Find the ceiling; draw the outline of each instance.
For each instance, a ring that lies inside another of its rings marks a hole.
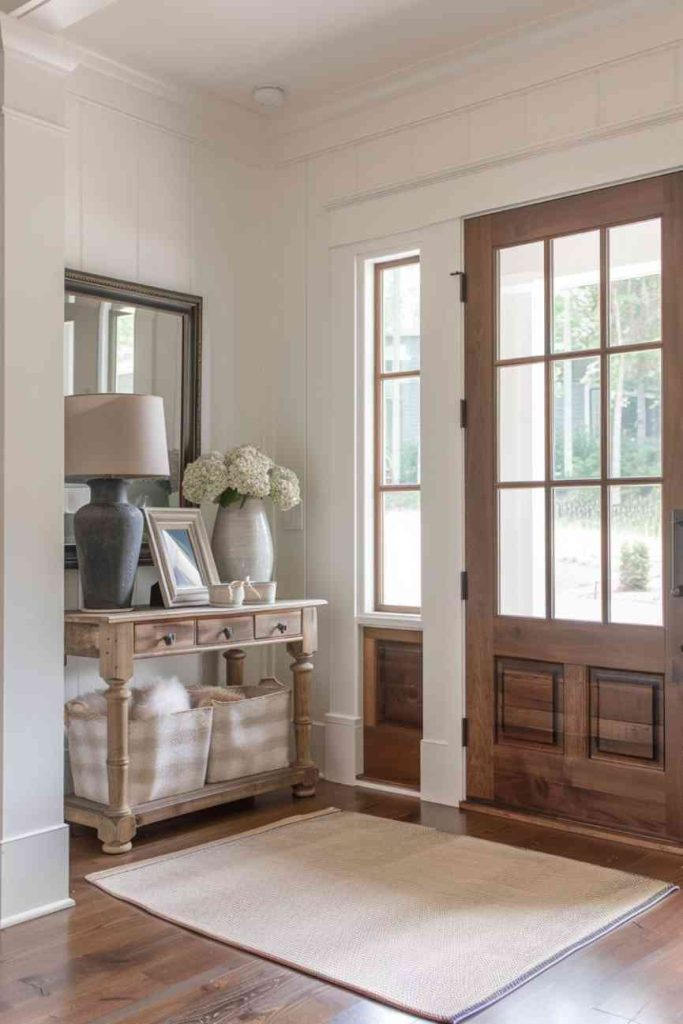
[[[502,36],[515,35],[539,21],[561,19],[581,10],[606,5],[598,0],[366,0],[107,0],[99,3],[89,0],[85,17],[62,30],[66,38],[135,69],[186,86],[209,90],[245,106],[252,106],[251,89],[262,84],[276,84],[286,88],[288,111],[308,109],[394,77],[409,69],[433,63]]]

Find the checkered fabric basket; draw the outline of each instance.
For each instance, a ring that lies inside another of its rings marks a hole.
[[[129,721],[129,803],[133,806],[164,797],[200,789],[205,782],[211,733],[212,707],[184,711],[155,718]],[[108,783],[106,766],[107,728],[105,716],[86,719],[70,716],[67,723],[68,747],[75,794],[98,803],[108,804]]]
[[[213,705],[213,720],[207,779],[207,783],[225,781],[286,767],[289,763],[290,711],[290,693],[277,679],[268,679],[255,686],[231,687],[244,698],[231,702],[218,702]]]

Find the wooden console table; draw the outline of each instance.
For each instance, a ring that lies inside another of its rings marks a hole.
[[[310,753],[310,699],[313,655],[317,649],[317,608],[327,603],[322,600],[279,601],[267,606],[218,607],[140,608],[110,612],[67,611],[65,615],[65,653],[69,655],[99,659],[99,673],[107,684],[107,763],[109,798],[107,806],[71,795],[65,799],[65,820],[96,828],[105,853],[116,854],[130,851],[138,826],[291,785],[296,798],[314,795],[318,773]],[[241,685],[246,647],[286,644],[292,658],[295,759],[289,767],[226,782],[207,784],[201,789],[129,807],[128,786],[128,683],[133,675],[135,661],[168,655],[223,651],[226,657],[228,684]]]

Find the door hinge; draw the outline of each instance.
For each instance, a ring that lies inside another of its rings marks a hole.
[[[461,726],[462,746],[466,748],[468,745],[468,720],[465,716],[461,721]]]
[[[458,277],[460,280],[460,301],[464,303],[467,301],[467,282],[466,273],[463,270],[451,272],[450,277]]]
[[[468,597],[468,576],[467,571],[462,571],[460,575],[460,582],[461,598],[464,602]]]
[[[467,427],[467,403],[464,398],[460,400],[460,425],[463,430]]]

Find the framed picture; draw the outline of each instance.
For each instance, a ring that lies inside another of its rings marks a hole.
[[[209,604],[209,586],[219,582],[218,575],[200,510],[187,508],[144,508],[148,528],[150,547],[154,563],[158,569],[163,600],[166,607]]]

